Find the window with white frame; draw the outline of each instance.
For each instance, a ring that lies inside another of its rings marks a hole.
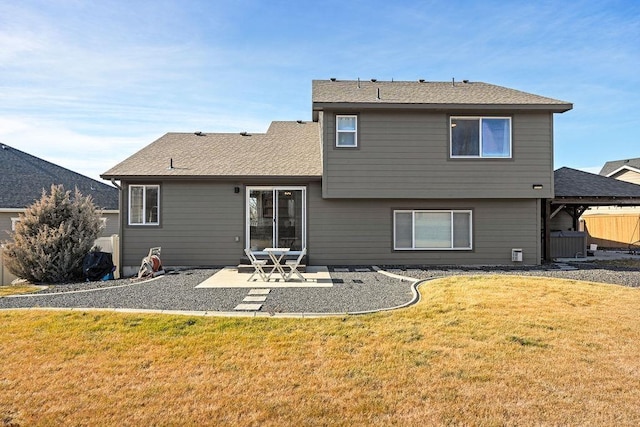
[[[357,115],[336,115],[336,147],[357,147]]]
[[[472,210],[394,210],[394,250],[472,250]]]
[[[472,158],[510,158],[512,145],[511,140],[511,117],[450,117],[450,151],[451,157]]]
[[[159,225],[160,185],[129,185],[129,225]]]

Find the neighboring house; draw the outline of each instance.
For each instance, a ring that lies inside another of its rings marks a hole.
[[[512,264],[512,249],[522,249],[524,264],[539,264],[542,255],[541,238],[543,201],[553,197],[553,114],[572,109],[570,103],[480,82],[423,82],[337,81],[312,81],[312,122],[273,122],[265,134],[169,133],[101,175],[121,182],[121,245],[122,265],[130,267],[125,273],[132,273],[151,246],[161,246],[163,264],[176,266],[237,265],[246,247],[259,252],[266,247],[308,248],[308,264],[348,265],[369,264]]]
[[[640,206],[611,205],[594,207],[587,210],[581,217],[589,234],[589,243],[597,244],[601,247],[629,249],[630,245],[635,250],[640,243]],[[606,162],[599,174],[617,180],[640,185],[640,158],[626,159]]]
[[[10,239],[10,233],[14,228],[25,208],[32,204],[42,196],[43,190],[49,192],[52,184],[62,184],[66,190],[73,191],[77,187],[83,195],[91,195],[96,206],[102,209],[104,225],[102,236],[108,236],[119,233],[118,189],[33,156],[4,144],[0,144],[0,242]],[[0,272],[3,285],[8,281],[8,273],[0,267]]]
[[[630,159],[626,159],[606,162],[599,174],[605,176],[636,184],[640,184],[640,158],[634,158]]]

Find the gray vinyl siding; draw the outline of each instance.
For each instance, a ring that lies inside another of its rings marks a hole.
[[[18,217],[20,213],[14,212],[16,213],[10,212],[0,212],[0,242],[8,240],[10,236],[8,235],[11,231],[12,223],[11,218]]]
[[[470,199],[460,200],[440,199],[434,200],[412,199],[322,199],[319,186],[312,184],[309,188],[308,223],[308,241],[309,263],[315,265],[401,264],[435,265],[440,264],[479,265],[511,265],[511,248],[523,249],[524,264],[539,264],[541,258],[540,221],[540,202],[534,199]],[[473,250],[449,250],[393,251],[393,209],[471,209],[473,213]]]
[[[511,264],[511,248],[522,248],[524,253],[524,264],[538,264],[540,259],[540,205],[537,199],[472,199],[458,200],[444,199],[432,200],[410,199],[322,199],[320,182],[307,183],[307,246],[310,265],[415,264],[458,264],[462,265]],[[243,255],[245,236],[245,185],[211,181],[166,181],[153,183],[161,185],[160,226],[127,226],[127,210],[123,208],[121,238],[123,266],[136,267],[151,247],[162,246],[162,263],[167,266],[206,266],[237,265]],[[473,250],[423,251],[393,251],[393,209],[471,209],[473,213]],[[234,193],[234,186],[240,186],[240,193]],[[123,182],[123,195],[127,190],[127,185]],[[262,185],[272,184],[264,181]]]
[[[120,228],[119,217],[119,213],[103,212],[101,218],[106,218],[106,224],[104,228],[101,233],[101,237],[108,237],[114,234],[119,234]]]
[[[553,196],[553,115],[547,112],[519,112],[512,114],[512,159],[452,159],[449,155],[449,117],[456,112],[415,112],[343,111],[325,111],[322,124],[323,134],[323,197],[328,198],[424,198],[435,199],[468,198],[548,198]],[[358,149],[335,148],[335,114],[358,113]],[[467,115],[489,116],[488,112],[475,112]],[[543,184],[543,190],[533,190],[533,184]]]
[[[157,246],[162,247],[161,258],[164,265],[173,266],[203,266],[238,265],[244,246],[244,191],[234,194],[234,188],[239,184],[204,181],[176,181],[154,182],[150,181],[146,184],[160,184],[160,226],[128,226],[128,211],[123,210],[121,241],[123,266],[139,266],[141,259],[148,254],[149,248]],[[125,205],[127,202],[127,183],[122,184]],[[236,235],[240,241],[235,241]]]

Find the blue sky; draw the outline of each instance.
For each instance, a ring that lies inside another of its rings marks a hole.
[[[328,78],[449,81],[453,78],[487,82],[572,102],[575,109],[555,116],[555,167],[567,166],[597,172],[605,161],[640,156],[640,1],[527,1],[280,1],[276,0],[164,1],[0,0],[0,142],[93,177],[98,175],[167,132],[178,131],[232,132],[239,131],[264,132],[272,120],[311,119],[311,80]]]

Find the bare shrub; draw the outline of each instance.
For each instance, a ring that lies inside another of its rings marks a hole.
[[[52,185],[50,194],[43,190],[42,198],[26,209],[25,213],[21,215],[10,240],[4,243],[3,260],[9,271],[19,277],[35,282],[63,282],[82,277],[82,264],[84,256],[89,252],[100,232],[101,227],[100,212],[94,205],[91,196],[83,196],[77,188],[73,194],[69,191],[65,191],[62,185]]]

